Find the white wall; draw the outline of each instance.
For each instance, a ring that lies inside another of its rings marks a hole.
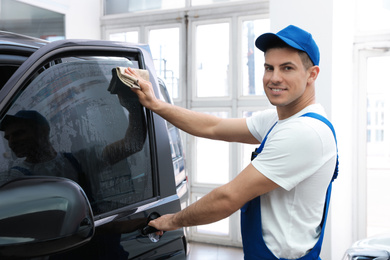
[[[356,152],[357,132],[354,128],[356,117],[354,109],[354,104],[356,87],[354,92],[354,46],[355,22],[355,0],[344,0],[342,1],[333,1],[333,42],[332,55],[333,59],[332,66],[332,120],[337,132],[340,162],[339,177],[337,181],[334,185],[332,212],[332,259],[341,259],[342,255],[349,246],[358,238],[356,233],[357,225],[354,203],[356,202],[353,195],[354,189],[357,185],[356,178]]]
[[[302,0],[270,0],[271,31],[276,32],[290,24],[298,26],[310,32],[320,48],[320,73],[316,85],[316,100],[324,106],[336,130],[339,150],[340,163],[338,180],[334,181],[331,204],[331,210],[329,214],[321,257],[328,260],[337,260],[342,258],[346,250],[351,244],[353,240],[352,187],[352,160],[351,156],[353,147],[352,123],[353,115],[352,106],[353,100],[352,89],[353,73],[352,75],[354,19],[354,0],[336,1]]]
[[[73,39],[77,38],[82,39],[101,39],[100,23],[101,7],[101,0],[18,0],[21,2],[43,8],[60,13],[65,14],[65,34],[67,39]]]

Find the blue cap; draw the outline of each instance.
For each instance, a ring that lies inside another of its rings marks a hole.
[[[6,115],[0,124],[0,131],[4,131],[5,128],[11,123],[17,121],[28,121],[37,125],[38,125],[50,128],[49,124],[45,117],[36,111],[32,110],[20,110],[14,115]]]
[[[269,48],[276,44],[281,40],[293,48],[306,52],[310,58],[314,65],[319,65],[320,58],[320,54],[319,49],[311,34],[300,28],[293,25],[289,25],[289,26],[283,29],[276,34],[272,33],[266,33],[261,35],[257,38],[255,43],[256,47],[265,52]]]

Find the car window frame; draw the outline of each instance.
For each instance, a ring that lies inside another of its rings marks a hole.
[[[67,46],[67,43],[62,46],[59,42],[67,42],[65,41],[59,41],[44,46],[31,55],[18,69],[12,76],[0,91],[0,97],[4,97],[0,102],[0,118],[3,118],[19,95],[26,89],[36,73],[45,66],[50,66],[50,63],[65,57],[75,57],[80,56],[85,57],[89,56],[106,57],[116,57],[125,58],[129,60],[137,60],[140,69],[147,69],[146,66],[143,53],[140,48],[119,46],[119,47],[112,46],[112,42],[105,47],[103,41],[96,45],[81,45]],[[94,216],[94,219],[99,220],[114,215],[127,209],[130,211],[140,206],[149,204],[159,200],[161,196],[158,167],[155,128],[153,114],[149,109],[144,108],[146,122],[149,139],[149,144],[150,148],[152,177],[153,197],[137,202],[128,205],[120,208],[105,212]],[[55,44],[61,47],[54,46],[52,50],[46,51],[50,46]]]

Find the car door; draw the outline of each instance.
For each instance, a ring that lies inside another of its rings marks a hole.
[[[157,94],[159,96],[158,84],[148,46],[98,41],[57,41],[49,44],[39,49],[22,65],[0,91],[0,130],[3,134],[0,143],[1,156],[0,163],[0,181],[4,183],[20,178],[43,176],[59,177],[69,179],[79,184],[87,196],[92,209],[96,233],[86,245],[45,257],[51,259],[185,259],[185,238],[182,230],[167,232],[160,238],[156,238],[145,228],[150,218],[180,210],[180,201],[176,191],[175,177],[166,122],[141,106],[136,95],[116,78],[115,67],[129,67],[146,70]]]

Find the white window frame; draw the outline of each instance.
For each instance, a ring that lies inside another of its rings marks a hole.
[[[355,233],[353,235],[354,241],[366,238],[367,236],[367,147],[366,143],[367,137],[367,61],[368,57],[377,57],[387,55],[389,55],[390,45],[390,35],[385,35],[376,37],[375,41],[368,41],[365,36],[356,38],[358,43],[355,46],[354,55],[357,61],[355,64],[355,76],[357,87],[357,93],[355,97],[354,105],[356,113],[355,127],[353,128],[357,131],[355,144],[356,146],[354,158],[354,165],[353,172],[358,173],[353,176],[353,194],[355,199],[353,203],[354,218],[353,220]],[[369,39],[374,39],[371,35]]]

